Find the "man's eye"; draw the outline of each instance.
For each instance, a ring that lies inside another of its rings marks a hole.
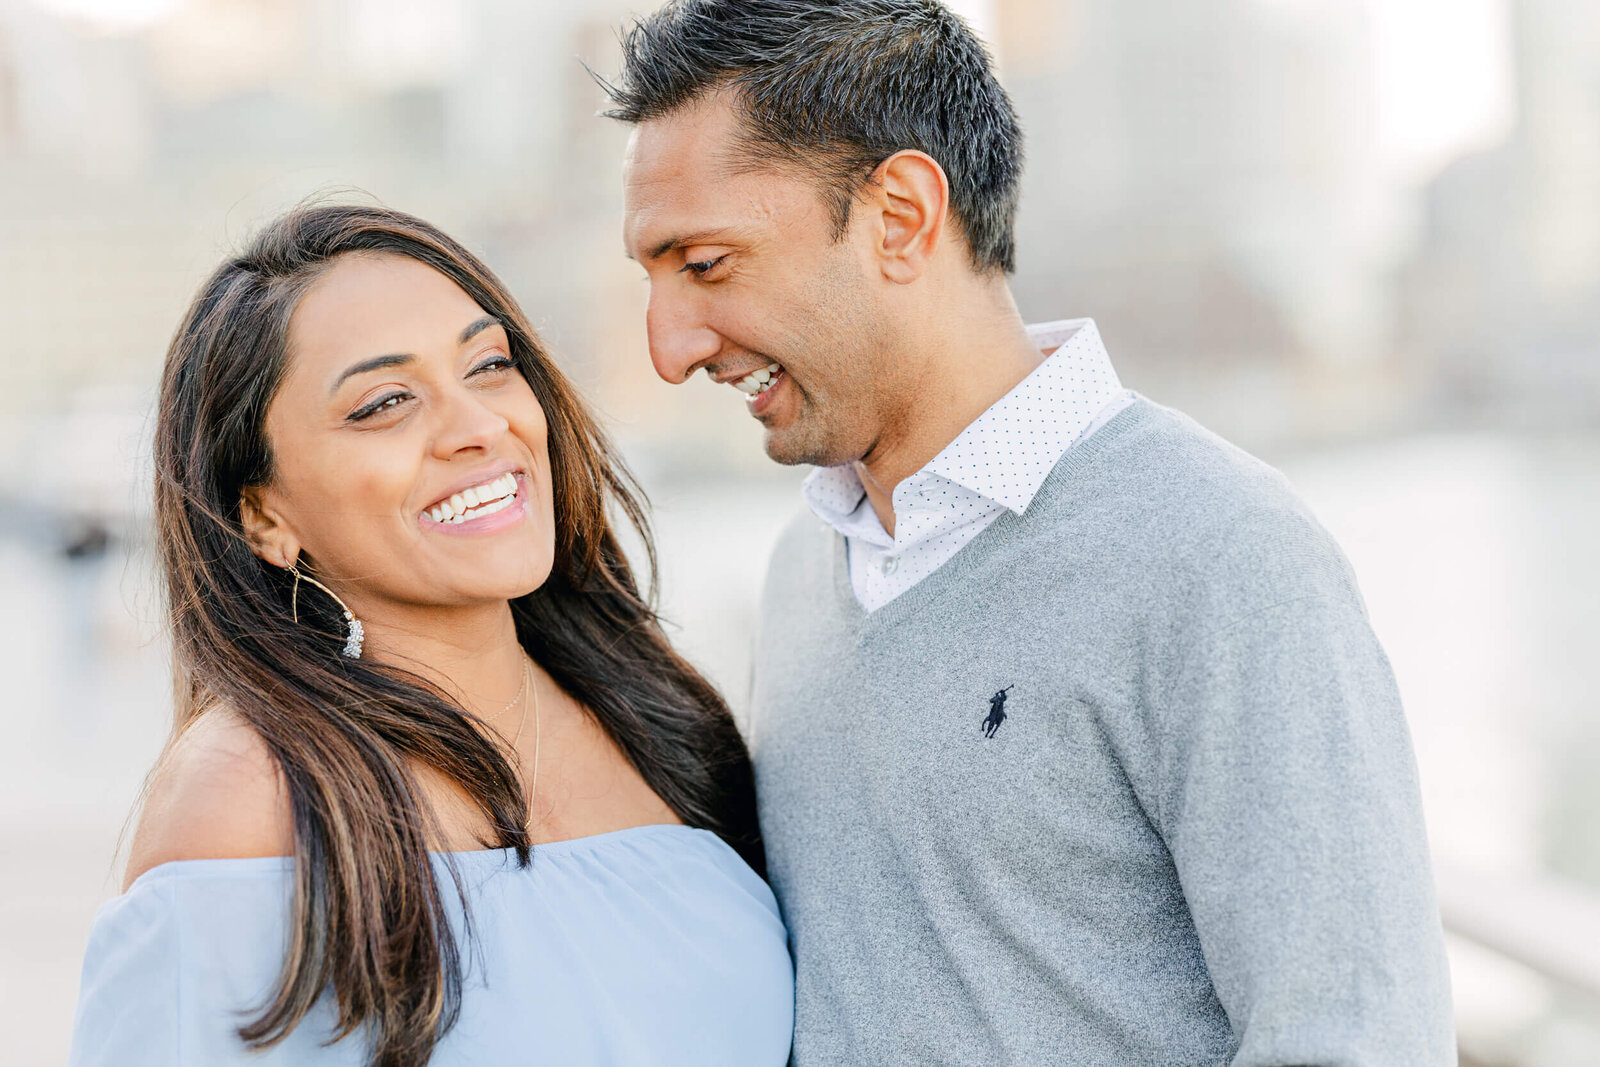
[[[703,277],[716,266],[721,263],[727,256],[721,256],[711,259],[686,263],[680,270],[680,273],[689,273],[697,277]]]
[[[410,394],[401,392],[386,395],[362,407],[348,416],[348,421],[361,421],[381,411],[389,410],[410,397]]]

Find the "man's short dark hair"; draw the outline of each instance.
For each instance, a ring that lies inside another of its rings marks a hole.
[[[979,272],[1014,271],[1014,224],[1022,159],[1022,134],[1011,102],[995,77],[985,47],[965,23],[937,0],[674,0],[634,24],[623,36],[623,67],[617,83],[604,85],[614,106],[606,115],[633,124],[667,115],[721,88],[731,89],[746,131],[741,147],[755,163],[796,163],[817,178],[832,212],[836,239],[844,234],[854,199],[877,164],[907,148],[923,151],[943,167],[950,187],[950,205]]]

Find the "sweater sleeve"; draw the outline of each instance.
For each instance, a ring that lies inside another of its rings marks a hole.
[[[1448,976],[1410,741],[1392,673],[1332,541],[1307,557],[1304,543],[1287,552],[1259,540],[1236,539],[1200,582],[1199,609],[1188,621],[1193,633],[1169,678],[1159,734],[1159,787],[1153,814],[1173,858],[1215,988],[1239,1043],[1233,1066],[1424,1067],[1456,1062]]]

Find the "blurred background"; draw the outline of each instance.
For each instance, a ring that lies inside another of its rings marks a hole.
[[[1592,0],[964,0],[954,5],[991,44],[1030,138],[1015,289],[1027,318],[1095,317],[1125,381],[1282,467],[1351,555],[1408,705],[1448,928],[1464,1060],[1479,1067],[1575,1067],[1600,1063],[1600,507],[1600,4]],[[619,165],[626,130],[596,116],[603,99],[583,67],[615,71],[617,27],[648,3],[580,0],[0,0],[0,652],[7,740],[0,747],[0,1025],[7,1064],[63,1062],[86,930],[97,906],[117,890],[117,837],[169,723],[167,664],[147,526],[150,408],[166,341],[199,279],[269,216],[311,193],[362,196],[426,216],[462,238],[503,276],[611,426],[656,502],[665,610],[685,651],[742,705],[755,600],[773,538],[797,506],[800,472],[770,465],[736,395],[702,380],[669,389],[650,372],[643,333],[644,273],[621,255]]]

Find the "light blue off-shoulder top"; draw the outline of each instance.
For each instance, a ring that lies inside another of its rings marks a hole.
[[[708,831],[662,824],[534,847],[529,867],[518,869],[514,852],[495,850],[435,855],[435,865],[462,953],[464,980],[460,1019],[435,1048],[432,1067],[511,1064],[628,1067],[636,1065],[782,1066],[788,1059],[793,1019],[793,970],[778,909],[767,885],[723,841]],[[235,1031],[263,1005],[284,963],[293,875],[289,858],[179,861],[154,867],[99,910],[86,952],[70,1062],[75,1067],[204,1067],[364,1064],[367,1050],[359,1033],[327,1047],[335,1012],[327,995],[285,1041],[264,1052],[248,1052]],[[446,865],[452,861],[461,879],[472,923],[469,943]]]

